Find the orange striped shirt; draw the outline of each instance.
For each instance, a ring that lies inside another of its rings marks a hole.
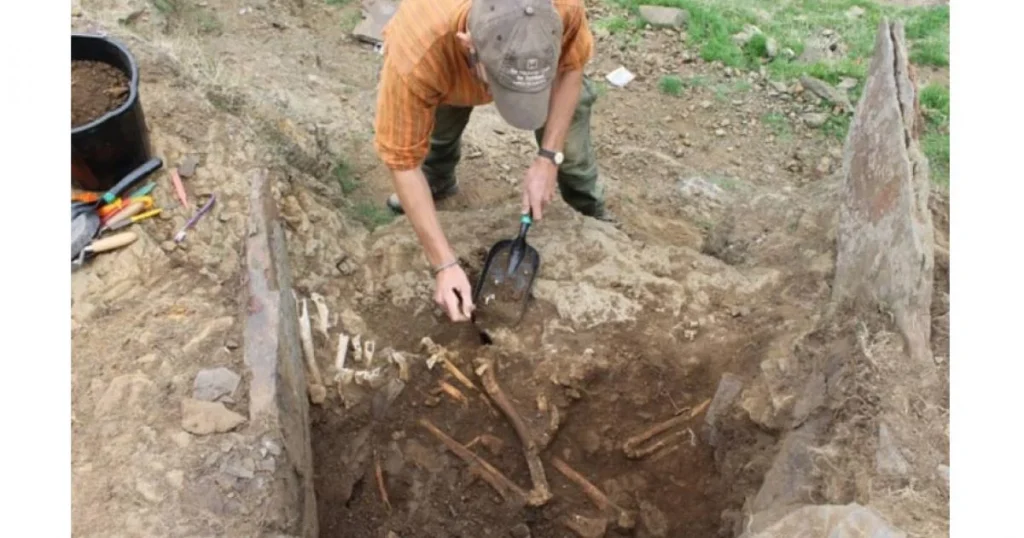
[[[379,82],[375,123],[375,148],[385,165],[392,170],[409,170],[420,166],[428,152],[430,135],[434,125],[434,111],[439,104],[474,106],[488,104],[493,100],[487,88],[469,68],[467,58],[456,37],[456,32],[465,32],[470,0],[403,0],[384,30],[384,59]],[[582,69],[593,53],[593,38],[588,24],[583,0],[552,0],[563,22],[563,40],[558,72]]]

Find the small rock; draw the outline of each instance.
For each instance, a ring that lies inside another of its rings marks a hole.
[[[777,40],[773,38],[768,38],[765,43],[766,54],[768,58],[775,58],[778,54],[779,50],[779,46]]]
[[[808,91],[831,104],[839,106],[848,111],[853,109],[851,102],[845,92],[837,89],[828,83],[816,78],[805,75],[800,77],[800,84]]]
[[[702,109],[706,109],[711,108],[712,104],[709,100],[704,100],[699,103],[699,105]]]
[[[850,77],[843,77],[837,85],[836,87],[841,90],[848,91],[853,88],[857,86],[858,80],[854,78]]]
[[[225,344],[225,347],[227,347],[227,349],[232,350],[239,349],[240,345],[238,341],[233,339],[228,339]]]
[[[846,17],[851,20],[855,20],[863,16],[866,12],[864,8],[860,6],[854,6],[846,11]]]
[[[256,471],[266,472],[272,474],[276,471],[276,459],[271,456],[267,457],[256,462]]]
[[[174,488],[178,490],[182,489],[184,484],[184,472],[181,470],[172,470],[167,472],[165,476],[168,483]]]
[[[643,5],[639,7],[640,17],[654,28],[682,28],[687,22],[689,15],[687,11],[676,8],[657,6]]]
[[[645,500],[640,502],[640,520],[651,536],[658,537],[665,537],[668,533],[668,520],[664,513],[652,503]]]
[[[191,444],[192,436],[187,432],[182,431],[178,431],[171,434],[170,436],[175,445],[181,448],[186,448]]]
[[[779,93],[784,94],[788,93],[789,89],[784,83],[775,81],[769,81],[769,86],[775,91]]]
[[[802,119],[805,124],[810,127],[815,128],[821,127],[827,123],[829,116],[827,113],[818,113],[806,113],[802,115]]]
[[[280,456],[282,453],[282,449],[280,445],[276,442],[270,439],[265,439],[263,442],[263,447],[271,454],[275,456]]]
[[[736,44],[742,47],[748,43],[754,36],[763,34],[758,27],[748,24],[744,26],[743,31],[733,35],[732,38]]]
[[[715,135],[721,137],[725,136],[726,135],[726,131],[723,129],[720,128],[715,130]]]
[[[250,458],[246,457],[244,458],[227,458],[222,464],[220,470],[226,474],[237,478],[246,479],[252,479],[255,475],[255,462]]]
[[[484,446],[491,454],[497,456],[504,450],[504,441],[496,436],[488,434],[482,434],[479,439],[480,444]]]
[[[823,156],[819,161],[815,169],[815,171],[819,177],[823,177],[831,173],[832,167],[832,162],[831,158],[827,156]]]
[[[712,446],[718,446],[718,421],[721,416],[727,413],[741,393],[743,385],[739,377],[733,374],[726,373],[721,376],[718,386],[704,418],[705,430],[708,437],[708,443]]]
[[[175,250],[177,245],[172,241],[165,241],[160,244],[162,250],[166,252],[171,252]]]
[[[182,419],[182,427],[185,431],[197,435],[206,435],[214,433],[222,433],[231,431],[247,421],[245,417],[228,409],[221,402],[210,402],[188,398],[184,398],[181,405]]]
[[[199,156],[194,154],[189,154],[178,167],[178,172],[181,177],[187,179],[192,177],[195,173],[200,161]]]
[[[571,514],[564,520],[563,525],[569,529],[580,538],[601,538],[605,536],[607,532],[608,520],[604,518],[596,518],[588,517],[577,514]]]
[[[162,501],[164,496],[155,485],[150,482],[140,479],[136,483],[135,490],[148,502],[156,504]]]
[[[949,466],[942,464],[938,465],[936,470],[939,477],[944,483],[945,489],[949,490],[950,484],[950,471]]]
[[[529,526],[525,523],[520,523],[510,529],[509,534],[512,538],[531,538],[531,532]]]
[[[239,375],[229,369],[222,367],[212,369],[206,369],[202,370],[197,374],[194,382],[193,397],[198,400],[211,401],[216,401],[225,396],[233,396],[240,382],[241,378]]]

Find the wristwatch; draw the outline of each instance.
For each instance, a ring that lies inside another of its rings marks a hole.
[[[538,152],[539,155],[548,159],[552,161],[556,166],[560,166],[564,160],[564,156],[561,151],[555,152],[545,149],[541,147]]]

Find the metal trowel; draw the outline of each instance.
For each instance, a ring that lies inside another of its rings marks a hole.
[[[490,250],[485,260],[483,268],[474,290],[473,300],[476,307],[473,321],[483,330],[497,326],[517,326],[524,316],[533,284],[540,267],[540,257],[538,251],[526,242],[526,235],[533,221],[531,213],[521,215],[519,235],[515,238],[499,241]]]

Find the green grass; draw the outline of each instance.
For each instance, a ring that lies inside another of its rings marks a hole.
[[[362,201],[353,205],[350,210],[353,218],[361,223],[371,231],[381,226],[391,223],[397,216],[383,204],[375,203],[371,201]]]
[[[754,68],[765,63],[775,77],[786,78],[807,74],[835,82],[846,75],[862,78],[872,51],[879,22],[884,17],[905,21],[913,60],[920,65],[948,66],[949,32],[949,6],[926,8],[901,8],[880,5],[868,0],[780,0],[776,2],[753,0],[605,0],[609,4],[621,8],[622,12],[596,22],[596,26],[620,33],[636,32],[643,27],[638,15],[638,7],[645,4],[684,8],[691,14],[687,26],[688,41],[705,61],[718,61],[726,65],[739,68]],[[807,64],[780,54],[772,61],[767,58],[767,41],[770,37],[777,42],[780,51],[791,50],[797,58],[803,53],[807,39],[819,35],[823,29],[831,29],[839,35],[847,49],[847,58],[839,61]],[[749,25],[757,26],[762,32],[743,45],[738,44],[732,37]],[[865,11],[860,17],[850,18],[846,12],[856,6]],[[763,21],[758,15],[759,10],[768,13],[769,18]]]
[[[344,195],[347,196],[359,188],[360,183],[353,177],[350,165],[345,160],[341,160],[334,165],[331,171],[332,175],[339,185]]]
[[[596,26],[627,39],[641,39],[644,24],[639,15],[639,5],[659,5],[684,9],[689,12],[686,46],[696,51],[703,60],[741,69],[757,69],[764,66],[773,80],[787,81],[808,75],[836,84],[845,77],[855,78],[859,84],[851,91],[854,100],[858,97],[873,52],[878,25],[883,18],[903,21],[912,62],[918,66],[949,67],[949,6],[907,8],[881,4],[870,0],[654,0],[603,0],[615,8],[609,17],[595,22]],[[928,119],[922,145],[931,162],[933,179],[940,184],[949,182],[949,88],[930,86],[921,90],[921,104]],[[824,29],[832,30],[839,37],[846,54],[829,59],[807,62],[800,58],[808,42],[821,36]],[[845,137],[849,124],[849,117],[833,117],[821,129],[828,135],[841,139]],[[754,25],[761,31],[743,45],[732,38],[743,31],[747,25]],[[740,90],[717,84],[712,86],[716,99],[725,100],[730,92]],[[663,78],[658,87],[665,93],[672,93],[678,86],[675,82],[665,83]],[[768,39],[776,41],[778,52],[775,58],[768,58]],[[851,17],[847,12],[856,7],[863,13]],[[684,77],[682,89],[692,87]],[[769,119],[770,125],[784,125]]]
[[[779,138],[785,140],[789,139],[792,135],[791,125],[789,121],[783,114],[776,112],[771,112],[762,116],[761,121],[765,125]]]
[[[684,87],[683,81],[678,75],[667,75],[661,77],[658,83],[659,90],[665,94],[673,96],[679,96],[682,94]]]
[[[949,182],[950,144],[949,124],[950,112],[950,96],[948,87],[936,84],[931,84],[921,89],[919,96],[922,112],[926,119],[925,133],[922,138],[922,148],[929,160],[932,180],[940,186],[948,186]]]

